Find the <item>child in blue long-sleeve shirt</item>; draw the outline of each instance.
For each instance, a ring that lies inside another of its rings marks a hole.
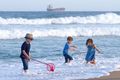
[[[63,51],[63,55],[65,59],[65,63],[69,63],[74,59],[69,55],[69,51],[74,51],[77,47],[74,45],[72,45],[73,38],[70,36],[68,36],[67,41],[64,47]]]

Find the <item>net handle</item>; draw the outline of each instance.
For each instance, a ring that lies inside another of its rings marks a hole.
[[[47,66],[47,70],[53,72],[54,72],[55,68],[55,65],[52,63],[46,63],[32,58],[32,60],[38,62],[42,64],[45,64]],[[48,68],[49,66],[50,70]]]
[[[43,62],[32,58],[32,60],[38,62],[42,64],[48,65],[48,63]]]

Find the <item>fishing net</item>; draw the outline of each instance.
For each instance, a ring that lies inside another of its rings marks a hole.
[[[48,63],[47,66],[47,70],[51,72],[54,72],[55,68],[55,65],[52,63]]]

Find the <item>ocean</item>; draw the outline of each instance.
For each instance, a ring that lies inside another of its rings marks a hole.
[[[11,12],[8,11],[4,12],[0,12],[0,65],[0,80],[67,80],[82,79],[93,78],[102,76],[107,75],[109,75],[109,72],[119,70],[118,68],[120,68],[120,62],[119,64],[120,58],[120,25],[120,12],[71,12],[18,12]],[[51,73],[50,71],[50,73],[46,70],[46,66],[44,65],[31,60],[29,63],[29,70],[33,73],[37,73],[35,74],[27,75],[23,75],[22,72],[22,63],[20,57],[19,59],[21,44],[25,41],[24,37],[26,33],[32,33],[34,37],[34,39],[31,45],[31,56],[35,59],[49,63],[54,63],[56,67],[55,72]],[[92,38],[94,40],[94,44],[101,50],[102,54],[100,54],[96,52],[96,60],[97,64],[96,65],[86,64],[85,61],[85,57],[86,53],[81,53],[87,51],[86,44],[85,46],[86,41],[88,38]],[[67,35],[68,36],[73,36],[74,39],[72,43],[78,46],[78,50],[74,52],[70,52],[70,55],[72,55],[74,59],[71,65],[64,64],[64,59],[62,51],[66,42]]]

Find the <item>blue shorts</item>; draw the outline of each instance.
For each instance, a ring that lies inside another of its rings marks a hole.
[[[68,61],[73,60],[73,58],[69,55],[68,54],[64,54],[65,59],[65,63],[70,62]]]

